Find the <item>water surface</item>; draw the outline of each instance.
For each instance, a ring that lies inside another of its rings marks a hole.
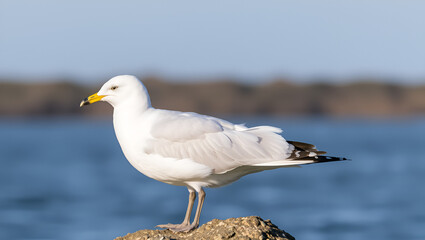
[[[258,215],[273,222],[299,239],[339,239],[343,240],[360,239],[425,239],[425,193],[423,185],[425,181],[425,163],[423,155],[425,147],[425,119],[389,120],[340,120],[318,119],[248,118],[234,117],[229,119],[236,122],[245,122],[249,126],[270,124],[282,128],[284,137],[289,140],[310,142],[333,155],[351,157],[352,161],[311,165],[300,168],[279,169],[250,175],[228,186],[216,189],[206,189],[207,195],[201,219],[203,224],[214,218],[225,219],[231,217]],[[182,221],[187,203],[187,190],[183,187],[172,186],[149,179],[133,169],[124,157],[115,138],[111,122],[103,120],[55,119],[41,119],[32,121],[0,120],[0,239],[110,239],[144,228],[152,228],[158,224]]]

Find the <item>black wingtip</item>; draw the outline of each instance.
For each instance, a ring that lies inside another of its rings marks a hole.
[[[341,161],[345,161],[350,160],[344,157],[340,157],[324,156],[317,156],[319,157],[315,158],[314,162],[320,163],[322,162],[326,162]]]
[[[351,159],[348,159],[344,157],[340,157],[324,156],[316,156],[314,157],[307,157],[300,159],[303,160],[312,160],[314,164],[315,163],[333,162],[338,161],[351,161]]]

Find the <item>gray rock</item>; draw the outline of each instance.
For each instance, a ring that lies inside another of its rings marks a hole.
[[[130,233],[123,237],[116,238],[115,240],[178,240],[182,239],[189,240],[205,240],[209,239],[216,240],[228,239],[259,240],[267,239],[274,240],[296,240],[291,235],[280,229],[268,220],[264,220],[256,216],[249,217],[232,218],[225,220],[221,220],[215,219],[188,233],[177,233],[167,230],[141,230],[134,233]]]

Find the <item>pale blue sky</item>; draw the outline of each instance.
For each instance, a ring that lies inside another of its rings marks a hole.
[[[75,0],[71,1],[43,0],[0,0],[0,77],[13,77],[38,78],[63,76],[79,78],[84,81],[97,80],[119,74],[135,74],[140,75],[154,73],[178,78],[228,76],[254,80],[283,76],[296,79],[306,79],[319,76],[329,76],[335,78],[349,78],[357,76],[375,76],[394,77],[417,83],[425,80],[425,1],[382,0],[378,1],[354,0],[349,1],[339,0],[330,1],[308,0],[287,1],[283,0],[257,1],[242,0],[208,1],[195,0],[163,1],[128,1]]]

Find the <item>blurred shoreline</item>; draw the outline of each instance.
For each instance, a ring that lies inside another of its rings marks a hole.
[[[284,80],[278,80],[258,85],[248,84],[222,79],[216,81],[200,82],[171,82],[164,79],[152,77],[140,78],[149,90],[153,107],[182,111],[189,111],[222,116],[243,115],[258,115],[298,117],[312,116],[317,117],[356,117],[363,118],[410,117],[425,116],[425,85],[416,86],[374,81],[359,81],[342,84],[328,83],[307,83],[299,84]],[[0,118],[57,117],[79,116],[88,117],[102,117],[108,115],[112,112],[112,108],[106,104],[98,104],[80,109],[79,104],[82,99],[97,91],[102,86],[90,86],[62,80],[45,82],[17,83],[10,79],[1,79],[0,84]]]

